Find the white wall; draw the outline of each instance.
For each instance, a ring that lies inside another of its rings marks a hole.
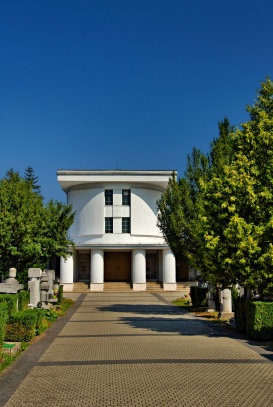
[[[157,220],[157,216],[156,201],[161,197],[162,193],[159,191],[147,189],[135,188],[131,188],[131,234],[135,235],[150,236],[161,236],[160,230],[156,227]]]
[[[96,235],[102,235],[104,232],[104,190],[100,188],[96,188],[92,189],[87,189],[70,191],[68,195],[68,205],[72,204],[73,209],[76,213],[74,222],[70,229],[70,236]]]

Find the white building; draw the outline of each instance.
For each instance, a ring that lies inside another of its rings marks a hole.
[[[176,270],[175,257],[166,243],[157,225],[157,208],[156,203],[166,188],[173,171],[149,171],[93,170],[89,171],[59,170],[57,174],[59,183],[67,195],[67,203],[72,205],[76,213],[74,223],[70,229],[69,234],[75,245],[75,250],[67,260],[61,259],[60,276],[65,291],[73,290],[73,282],[80,281],[90,282],[90,291],[102,291],[105,282],[116,281],[124,281],[131,282],[133,289],[139,291],[145,290],[147,281],[158,281],[162,283],[164,290],[176,290]]]

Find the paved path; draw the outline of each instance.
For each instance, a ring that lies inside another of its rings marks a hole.
[[[60,318],[41,340],[29,347],[10,369],[0,375],[0,406],[13,407],[33,406],[37,407],[82,406],[108,407],[113,406],[149,406],[153,407],[198,406],[249,406],[273,406],[273,354],[254,343],[250,343],[239,336],[184,312],[171,304],[177,293],[154,294],[150,293],[94,293],[90,294],[71,294],[77,301],[65,317]]]

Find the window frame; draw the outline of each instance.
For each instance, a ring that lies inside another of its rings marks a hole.
[[[105,189],[104,193],[105,201],[105,206],[113,206],[113,189]]]
[[[122,233],[126,233],[130,234],[131,232],[131,221],[130,217],[122,217]]]
[[[105,233],[111,233],[109,234],[113,233],[113,217],[105,217]]]
[[[126,190],[122,190],[122,205],[125,206],[130,206],[131,204],[131,193],[130,189],[124,189]]]

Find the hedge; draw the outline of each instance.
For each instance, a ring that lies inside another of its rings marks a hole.
[[[4,303],[0,303],[0,352],[3,345],[4,340],[5,336],[5,331],[6,323],[8,319],[8,312],[6,303],[2,302]]]
[[[18,294],[0,294],[0,303],[6,303],[7,305],[8,314],[10,315],[16,312],[17,311],[18,301]]]
[[[191,286],[190,288],[190,292],[192,304],[195,307],[206,306],[207,304],[207,294],[208,290],[207,288],[203,288],[196,286]]]
[[[18,310],[21,311],[25,309],[28,309],[28,305],[30,301],[30,295],[29,291],[25,291],[23,290],[18,292]]]
[[[235,315],[236,329],[241,332],[246,334],[253,339],[258,341],[263,340],[268,340],[273,339],[273,302],[266,302],[258,301],[247,299],[240,299],[235,302]]]
[[[9,319],[6,325],[5,340],[11,342],[27,342],[31,340],[35,336],[36,332],[37,320],[37,315],[36,310],[30,310],[19,311],[9,316]]]
[[[246,332],[252,339],[257,340],[266,340],[273,339],[273,303],[271,302],[252,301],[248,301],[246,305]]]

